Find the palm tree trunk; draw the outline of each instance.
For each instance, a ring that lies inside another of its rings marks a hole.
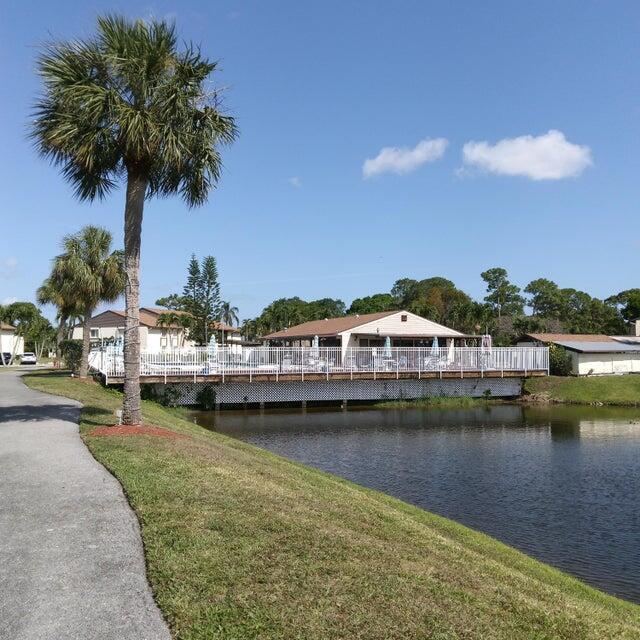
[[[86,379],[88,375],[88,360],[90,348],[90,322],[92,315],[92,309],[89,307],[85,309],[83,325],[83,337],[81,361],[79,369],[79,377],[82,379]]]
[[[61,315],[59,318],[59,322],[56,334],[56,356],[59,357],[60,355],[60,346],[61,342],[65,339],[66,329],[67,317]]]
[[[147,187],[147,179],[129,170],[127,185],[124,228],[125,296],[124,375],[124,389],[122,423],[128,425],[137,425],[142,422],[140,392],[140,343],[139,320],[139,283],[141,232],[145,195]]]

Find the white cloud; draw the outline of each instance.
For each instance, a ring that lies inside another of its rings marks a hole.
[[[362,168],[363,178],[369,178],[382,173],[404,174],[413,171],[427,162],[432,162],[441,158],[447,148],[448,142],[444,137],[435,139],[425,139],[419,142],[413,149],[405,147],[384,147],[375,158],[366,159]]]
[[[8,297],[3,299],[0,303],[0,305],[6,306],[15,303],[18,299],[15,297]]]
[[[466,143],[463,148],[463,159],[465,164],[478,167],[499,175],[522,176],[535,180],[554,180],[579,176],[584,169],[593,164],[590,147],[571,143],[567,140],[562,132],[552,129],[548,133],[539,136],[525,135],[514,138],[505,138],[492,145],[486,141],[479,142],[471,141]]]
[[[302,186],[302,179],[297,176],[293,176],[288,179],[288,182],[292,187],[297,188],[301,188]]]

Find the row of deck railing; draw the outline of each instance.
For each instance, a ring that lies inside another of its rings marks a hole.
[[[344,350],[339,347],[249,347],[227,346],[223,347],[201,347],[140,353],[141,376],[180,376],[191,377],[213,375],[243,375],[256,376],[272,374],[326,374],[328,378],[333,373],[383,373],[476,372],[522,372],[526,374],[533,372],[549,372],[549,350],[545,347],[439,347],[392,347],[348,348]],[[106,347],[91,353],[90,365],[108,378],[124,377],[123,351],[117,347]]]

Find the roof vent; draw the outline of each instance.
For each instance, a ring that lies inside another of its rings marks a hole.
[[[326,321],[328,321],[328,318],[323,319]]]
[[[361,316],[358,314],[356,314],[355,317],[358,318]]]

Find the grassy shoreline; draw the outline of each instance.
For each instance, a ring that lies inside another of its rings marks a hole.
[[[114,422],[121,398],[119,393],[57,373],[36,373],[24,377],[29,387],[82,401],[80,433],[94,456],[117,477],[140,521],[150,584],[176,639],[373,639],[536,638],[596,639],[640,637],[640,607],[597,591],[482,534],[385,495],[292,462],[252,446],[203,429],[181,418],[179,413],[145,401],[143,411],[147,423],[170,429],[181,437],[175,439],[146,436],[91,436],[93,428]]]
[[[498,404],[506,401],[498,398],[484,397],[479,398],[467,396],[432,396],[415,399],[399,400],[390,400],[377,402],[371,405],[375,409],[396,409],[419,408],[448,409],[451,408],[470,408]]]
[[[568,404],[640,407],[640,375],[613,375],[609,376],[573,377],[548,376],[524,379],[522,396],[513,399],[462,397],[428,397],[412,400],[392,400],[375,403],[372,407],[384,409],[427,408],[434,409],[472,408],[511,402],[531,404]]]
[[[618,376],[567,377],[552,376],[537,378],[532,378],[525,380],[523,388],[524,395],[523,399],[530,402],[622,406],[640,406],[640,375],[620,375]]]

